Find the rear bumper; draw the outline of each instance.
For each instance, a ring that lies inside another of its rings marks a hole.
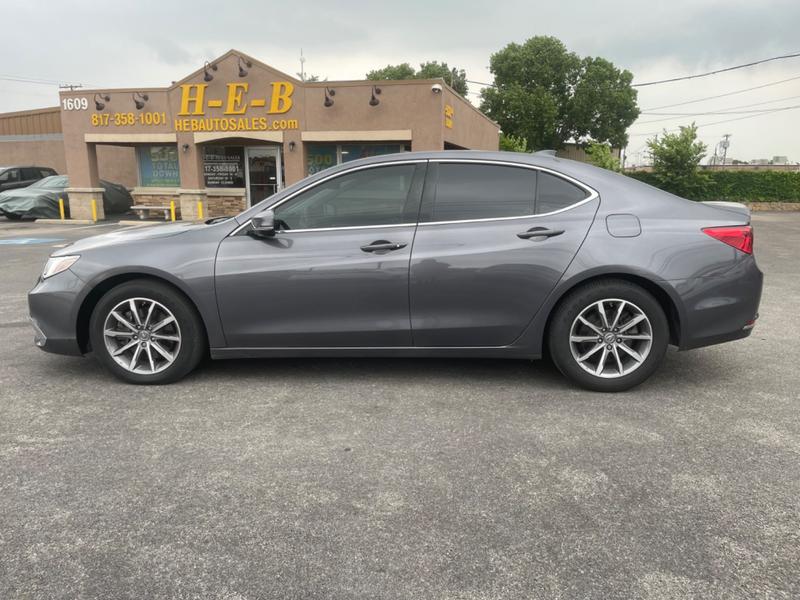
[[[678,282],[671,282],[682,300],[685,311],[681,325],[680,350],[687,350],[731,341],[747,337],[752,333],[758,314],[763,284],[763,274],[758,268],[754,258],[749,257],[723,276],[704,278],[695,278]]]
[[[34,342],[36,346],[45,351],[54,353],[78,356],[82,354],[76,335],[76,324],[78,300],[84,284],[70,269],[45,280],[40,280],[28,295],[29,313],[34,332]]]

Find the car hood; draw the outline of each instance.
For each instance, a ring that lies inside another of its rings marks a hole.
[[[121,230],[82,239],[56,251],[52,256],[58,256],[74,254],[106,247],[146,241],[175,236],[194,230],[205,227],[205,223],[175,223],[160,225],[132,226]]]

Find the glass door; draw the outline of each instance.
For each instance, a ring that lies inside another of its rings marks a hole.
[[[282,174],[280,148],[276,146],[266,146],[264,147],[246,147],[246,185],[248,200],[248,206],[255,204],[279,191],[282,187]]]

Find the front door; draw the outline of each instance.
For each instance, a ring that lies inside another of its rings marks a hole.
[[[218,304],[228,346],[242,348],[309,347],[394,347],[411,345],[408,290],[409,264],[425,168],[424,160],[357,169],[324,180],[278,204],[274,209],[277,232],[270,238],[253,238],[245,229],[223,241],[217,254],[216,283]]]
[[[249,206],[255,204],[279,191],[282,187],[282,174],[280,150],[278,146],[266,146],[262,147],[246,147],[246,183]]]
[[[419,226],[415,237],[410,273],[410,297],[414,346],[433,347],[502,346],[511,344],[519,337],[557,283],[579,249],[593,220],[599,202],[589,190],[548,172],[530,168],[475,162],[470,163],[430,162]]]

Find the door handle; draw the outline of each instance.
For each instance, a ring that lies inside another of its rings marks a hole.
[[[368,245],[361,246],[360,249],[365,252],[391,251],[401,249],[408,245],[405,243],[390,242],[385,240],[378,240]]]
[[[538,237],[546,238],[558,236],[564,233],[564,229],[549,229],[542,227],[534,227],[524,232],[518,233],[517,236],[522,239],[528,239]]]

